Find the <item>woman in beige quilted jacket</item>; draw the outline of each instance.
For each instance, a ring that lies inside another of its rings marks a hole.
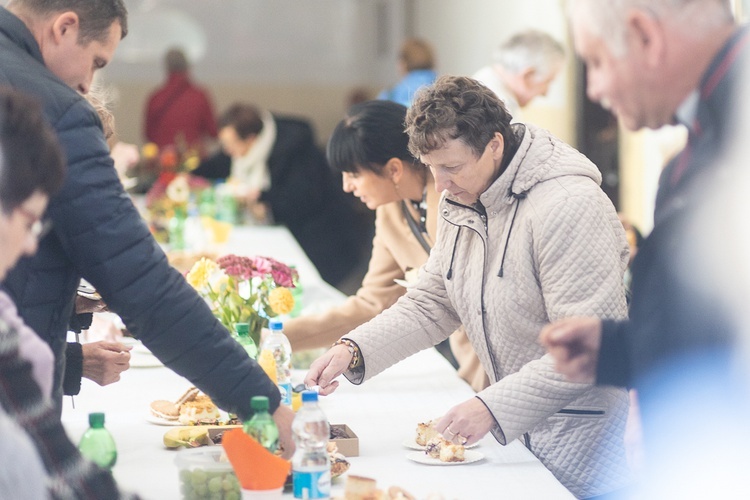
[[[601,174],[587,158],[546,131],[530,125],[512,124],[506,109],[490,90],[468,77],[444,77],[419,93],[407,115],[410,151],[431,169],[438,191],[446,191],[440,202],[437,241],[415,285],[392,307],[345,336],[312,365],[304,383],[321,387],[321,394],[329,394],[339,385],[335,378],[344,373],[351,382],[359,384],[407,356],[438,343],[462,324],[492,383],[470,400],[456,403],[437,423],[437,431],[456,442],[471,444],[491,432],[501,445],[519,438],[576,497],[589,498],[619,490],[630,482],[623,441],[629,399],[624,389],[568,382],[554,370],[553,363],[536,340],[542,326],[559,318],[581,314],[618,319],[627,314],[622,276],[629,257],[624,232],[612,205],[600,188]]]
[[[328,144],[327,155],[332,168],[342,173],[344,190],[352,193],[371,209],[376,210],[376,230],[369,267],[360,289],[340,306],[321,313],[291,319],[284,323],[284,330],[292,345],[293,351],[329,346],[343,335],[371,319],[395,303],[407,290],[394,280],[407,284],[406,271],[413,268],[413,275],[425,263],[435,240],[440,193],[435,190],[434,181],[429,170],[412,156],[408,149],[408,136],[404,130],[407,107],[390,101],[376,100],[354,105],[334,130]],[[478,392],[488,386],[488,378],[462,328],[449,337],[450,348],[458,364],[458,374]]]

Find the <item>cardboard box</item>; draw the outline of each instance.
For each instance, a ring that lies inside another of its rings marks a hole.
[[[331,424],[331,434],[332,436],[331,441],[335,442],[340,453],[347,457],[355,457],[359,456],[359,442],[358,437],[346,424]]]

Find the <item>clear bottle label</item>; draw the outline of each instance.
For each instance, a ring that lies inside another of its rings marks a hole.
[[[279,383],[278,385],[281,397],[281,404],[291,407],[292,403],[292,392],[293,392],[291,383],[287,382],[288,383]]]
[[[330,499],[331,481],[330,468],[327,467],[323,469],[319,468],[304,468],[297,470],[293,470],[293,484],[294,498],[306,500]]]

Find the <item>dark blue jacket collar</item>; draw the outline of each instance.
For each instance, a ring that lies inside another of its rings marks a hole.
[[[21,48],[44,65],[44,61],[38,43],[24,22],[4,7],[0,7],[0,32],[12,42]]]

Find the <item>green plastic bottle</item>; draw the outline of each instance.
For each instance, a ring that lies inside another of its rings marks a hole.
[[[79,443],[78,448],[83,456],[105,469],[110,469],[115,465],[117,458],[116,446],[113,437],[104,426],[105,418],[105,413],[89,413],[89,428],[83,435]]]
[[[235,323],[235,332],[237,340],[243,347],[248,354],[253,359],[257,359],[258,353],[258,347],[253,340],[249,332],[249,323]]]
[[[279,432],[275,422],[269,412],[269,399],[265,396],[256,396],[251,398],[251,407],[254,413],[251,419],[244,422],[243,429],[245,433],[252,437],[265,448],[272,453],[276,451],[278,447]]]
[[[169,245],[172,250],[183,250],[186,248],[185,239],[185,228],[187,217],[186,209],[182,207],[176,207],[173,216],[169,221]]]

